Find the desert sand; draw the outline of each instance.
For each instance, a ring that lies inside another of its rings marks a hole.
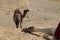
[[[18,8],[19,8],[23,15],[23,10],[25,9],[29,9],[30,10],[27,14],[25,18],[23,19],[23,23],[22,24],[23,28],[31,26],[38,27],[52,27],[56,25],[56,23],[57,25],[60,20],[60,0],[0,0],[0,40],[47,40],[42,37],[44,34],[45,33],[38,32],[34,32],[39,35],[41,36],[39,37],[38,37],[34,35],[32,35],[28,33],[21,32],[21,28],[19,27],[20,28],[16,28],[14,23],[13,20],[13,14],[15,9]]]

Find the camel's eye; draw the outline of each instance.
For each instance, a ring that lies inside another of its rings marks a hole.
[[[34,29],[34,27],[29,27],[29,29]]]

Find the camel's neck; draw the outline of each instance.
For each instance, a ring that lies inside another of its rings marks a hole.
[[[23,14],[23,18],[26,16],[27,12],[24,11]]]

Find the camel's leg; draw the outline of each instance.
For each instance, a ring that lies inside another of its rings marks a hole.
[[[19,27],[19,23],[18,18],[17,16],[14,16],[13,19],[15,23],[17,29]]]
[[[19,26],[19,20],[17,16],[16,19],[16,23],[15,21],[16,27],[17,29]]]
[[[15,22],[16,26],[17,29],[19,26],[19,22]]]
[[[20,18],[20,28],[22,28],[22,18]]]

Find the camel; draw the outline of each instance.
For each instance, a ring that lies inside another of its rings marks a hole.
[[[60,23],[58,24],[57,25],[50,28],[48,27],[37,27],[31,26],[27,28],[23,28],[22,31],[26,33],[27,31],[28,33],[35,32],[43,32],[47,34],[49,34],[44,36],[44,38],[45,38],[49,37],[47,36],[49,35],[53,36],[54,40],[60,40]]]
[[[13,20],[15,23],[17,29],[19,26],[19,22],[20,24],[20,28],[22,28],[22,22],[24,17],[26,16],[27,12],[29,12],[28,8],[27,10],[26,8],[23,12],[23,15],[22,12],[18,9],[17,9],[14,11]]]

